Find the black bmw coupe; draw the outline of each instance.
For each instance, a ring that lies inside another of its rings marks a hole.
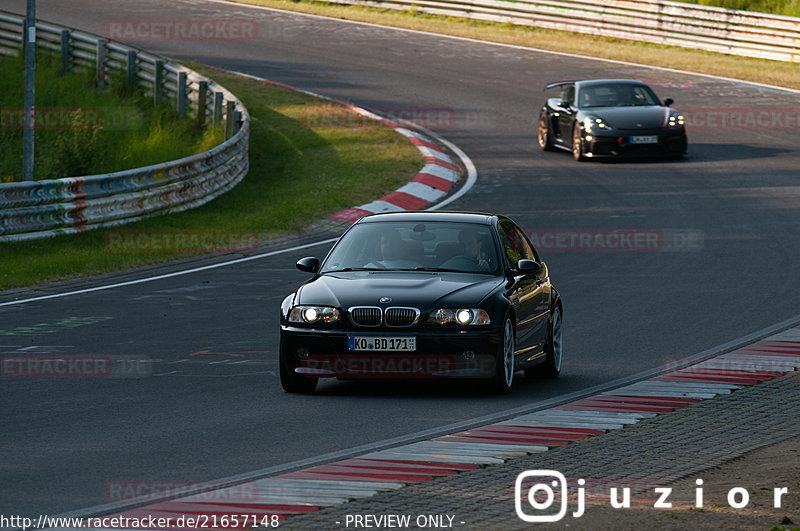
[[[350,227],[339,239],[323,261],[311,256],[297,261],[297,268],[314,275],[281,303],[280,326],[280,379],[285,392],[313,393],[320,378],[477,378],[484,379],[494,393],[508,393],[516,371],[523,370],[527,377],[555,378],[560,374],[562,359],[562,301],[550,281],[548,269],[522,230],[510,218],[490,214],[430,211],[385,213],[366,216]]]
[[[684,116],[670,106],[674,101],[670,98],[660,101],[649,86],[640,81],[624,79],[598,79],[582,81],[564,81],[546,85],[545,90],[560,89],[560,96],[547,99],[539,114],[538,131],[538,143],[543,150],[548,151],[558,148],[571,151],[575,160],[582,161],[589,158],[657,156],[683,156],[687,150],[687,139]]]

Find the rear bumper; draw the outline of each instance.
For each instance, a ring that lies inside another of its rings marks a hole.
[[[412,379],[423,378],[488,378],[494,375],[497,354],[500,347],[500,332],[493,330],[467,331],[455,330],[451,333],[435,331],[419,331],[398,333],[394,331],[357,332],[303,329],[281,326],[282,361],[290,371],[311,377]],[[416,347],[415,351],[400,352],[352,351],[348,349],[348,336],[365,337],[415,337]]]

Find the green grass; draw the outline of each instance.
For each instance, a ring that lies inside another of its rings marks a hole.
[[[676,0],[682,2],[708,6],[712,6],[740,10],[750,11],[800,17],[800,0]]]
[[[53,56],[41,52],[37,57],[36,98],[37,122],[35,133],[35,154],[34,179],[39,180],[113,172],[173,160],[201,152],[220,142],[223,137],[219,129],[200,129],[193,120],[178,121],[175,111],[165,106],[155,108],[150,99],[138,94],[127,94],[122,80],[116,75],[106,87],[95,89],[93,76],[86,73],[70,73],[59,75],[60,65]],[[0,101],[2,124],[0,128],[0,180],[4,182],[21,181],[24,62],[22,57],[0,56]]]
[[[140,235],[229,235],[233,241],[248,240],[252,236],[262,240],[299,232],[309,224],[348,207],[369,202],[409,181],[423,163],[420,153],[403,137],[388,127],[356,116],[343,107],[277,86],[246,79],[196,65],[188,65],[222,84],[241,99],[251,114],[250,169],[248,176],[232,190],[204,206],[187,212],[153,218],[119,228],[94,230],[78,235],[28,242],[0,243],[0,289],[37,284],[55,280],[96,274],[170,260],[198,253],[197,249],[180,252],[146,249],[131,253],[112,244],[116,241],[133,241]]]
[[[559,31],[425,14],[416,12],[349,6],[304,0],[228,0],[235,3],[249,4],[385,25],[535,48],[691,71],[800,89],[800,69],[797,64],[736,56],[697,50]]]

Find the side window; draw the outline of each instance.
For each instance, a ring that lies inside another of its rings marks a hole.
[[[518,227],[507,221],[502,221],[499,226],[499,231],[503,248],[509,263],[509,267],[516,267],[517,260],[524,259],[536,260],[535,254],[527,239]]]

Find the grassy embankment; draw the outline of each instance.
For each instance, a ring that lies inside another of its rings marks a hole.
[[[0,243],[0,289],[37,284],[49,281],[95,274],[166,261],[198,253],[201,249],[185,246],[180,249],[157,250],[158,235],[185,234],[199,237],[223,235],[222,243],[236,243],[238,235],[245,244],[254,233],[261,240],[297,232],[311,222],[353,205],[368,202],[408,181],[422,165],[421,155],[407,140],[386,126],[358,117],[340,106],[283,88],[226,74],[197,65],[189,65],[222,84],[241,99],[251,114],[250,173],[238,186],[206,205],[187,212],[153,218],[118,228],[94,230],[81,234],[36,241]],[[60,106],[84,105],[66,96],[86,92],[86,81],[67,81],[77,88],[68,92],[58,85],[64,78],[42,75],[37,76],[48,84],[36,92],[38,101]],[[180,128],[191,128],[179,123],[172,133],[152,133],[152,144],[160,149],[185,133]],[[135,250],[124,245],[108,245],[121,234],[125,243],[131,234],[144,234],[146,246]],[[180,155],[157,151],[153,158],[133,158],[128,166],[169,160]],[[49,163],[37,152],[37,176],[41,165],[59,164],[60,153]],[[103,105],[128,105],[105,99]],[[37,130],[37,148],[45,142]],[[144,124],[160,129],[154,123],[144,119]],[[6,77],[0,69],[0,80]]]
[[[117,171],[171,160],[208,149],[221,141],[222,133],[218,128],[199,129],[192,120],[178,121],[176,112],[166,106],[156,107],[142,95],[128,92],[120,78],[114,78],[107,88],[93,89],[93,77],[86,73],[68,73],[60,75],[60,65],[52,55],[37,54],[35,156],[34,179],[39,180]],[[21,181],[22,165],[22,112],[24,77],[24,61],[22,57],[0,56],[0,164],[0,182]]]

